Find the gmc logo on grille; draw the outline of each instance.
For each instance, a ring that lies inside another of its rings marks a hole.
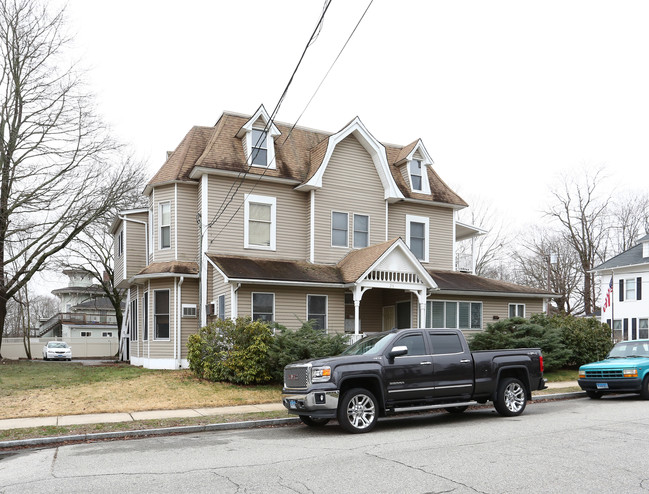
[[[298,379],[298,375],[294,374],[289,374],[288,376],[288,380],[296,380]]]

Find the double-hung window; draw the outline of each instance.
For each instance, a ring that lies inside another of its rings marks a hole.
[[[365,215],[355,214],[353,216],[353,225],[354,229],[353,240],[353,248],[363,248],[369,246],[369,216]]]
[[[171,244],[171,237],[170,233],[171,225],[171,207],[169,202],[165,202],[159,204],[159,245],[160,249],[170,248]]]
[[[169,318],[170,298],[170,292],[167,288],[166,290],[154,290],[154,311],[155,339],[169,339],[170,334],[169,330],[170,316]]]
[[[525,304],[509,304],[509,316],[510,318],[515,317],[525,317]]]
[[[123,229],[119,232],[118,236],[117,247],[117,251],[118,257],[122,257],[124,250],[124,231]]]
[[[348,228],[349,220],[348,213],[338,212],[332,212],[331,223],[332,227],[331,236],[331,245],[339,247],[348,247]]]
[[[626,279],[625,282],[625,300],[635,300],[636,298],[636,279],[634,278],[632,279]]]
[[[260,320],[267,322],[274,322],[274,293],[252,293],[252,317],[253,321]]]
[[[253,128],[252,130],[251,141],[252,146],[251,151],[252,164],[260,166],[268,166],[267,139],[267,132],[262,130]]]
[[[420,261],[427,262],[429,261],[429,250],[428,246],[429,230],[429,218],[420,216],[406,215],[406,232],[407,244],[411,251]]]
[[[647,318],[642,318],[638,319],[638,325],[639,333],[638,337],[641,339],[645,339],[649,338],[649,319]]]
[[[411,183],[411,187],[413,191],[422,191],[422,164],[421,160],[411,160],[409,163],[409,167]]]
[[[272,197],[247,194],[245,198],[244,220],[245,224],[244,231],[244,247],[249,248],[269,250],[275,250],[276,246],[276,198]]]
[[[314,329],[327,329],[327,296],[315,295],[307,295],[307,321],[314,321]]]
[[[218,319],[223,320],[225,319],[225,295],[219,295],[218,298]]]

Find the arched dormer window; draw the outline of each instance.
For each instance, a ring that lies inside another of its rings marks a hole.
[[[247,161],[248,166],[275,169],[276,163],[274,141],[275,137],[281,134],[275,125],[270,120],[270,118],[265,109],[262,105],[252,117],[242,126],[237,135],[242,141]]]

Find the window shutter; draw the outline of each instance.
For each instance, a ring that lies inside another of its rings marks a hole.
[[[642,278],[640,277],[638,277],[636,281],[636,300],[642,300]]]
[[[624,280],[619,280],[619,301],[624,301]]]

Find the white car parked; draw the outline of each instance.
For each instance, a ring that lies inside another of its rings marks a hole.
[[[72,352],[70,347],[67,343],[58,341],[50,341],[47,345],[43,347],[43,359],[46,360],[55,359],[72,361]]]

